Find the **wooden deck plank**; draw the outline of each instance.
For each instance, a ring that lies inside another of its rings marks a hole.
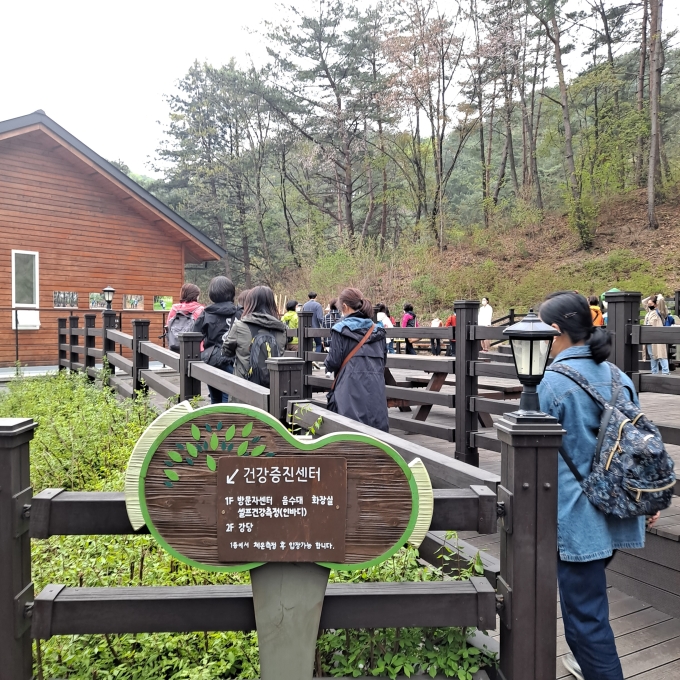
[[[625,678],[632,678],[644,672],[649,671],[663,665],[680,660],[680,637],[676,637],[661,643],[650,646],[635,653],[622,657],[621,662]]]
[[[675,661],[634,676],[629,676],[635,680],[677,680],[680,676],[680,661]]]

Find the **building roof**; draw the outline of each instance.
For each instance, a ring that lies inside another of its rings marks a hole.
[[[171,226],[183,232],[196,247],[192,248],[196,261],[218,260],[226,255],[224,249],[150,193],[59,125],[42,111],[38,110],[30,114],[0,122],[0,139],[30,132],[36,130],[41,130],[60,143],[97,169],[100,173],[150,209]]]

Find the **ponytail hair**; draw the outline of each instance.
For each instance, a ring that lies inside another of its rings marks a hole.
[[[373,308],[371,302],[363,297],[363,293],[359,290],[355,288],[347,288],[342,291],[338,297],[338,306],[340,307],[344,304],[355,312],[359,312],[367,318],[371,318],[373,313]]]
[[[593,360],[598,364],[608,359],[611,351],[612,339],[610,333],[603,328],[593,326],[592,316],[588,301],[584,296],[570,291],[564,291],[550,294],[541,305],[539,311],[541,320],[549,325],[556,324],[562,332],[567,334],[573,343],[584,341],[590,348]]]

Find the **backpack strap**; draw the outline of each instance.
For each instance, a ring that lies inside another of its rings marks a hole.
[[[371,327],[370,327],[365,335],[358,343],[355,347],[347,356],[344,360],[340,367],[338,371],[331,387],[331,393],[334,389],[340,375],[343,370],[348,363],[355,355],[365,343],[368,339],[372,333],[376,323],[372,323]]]
[[[583,375],[570,366],[560,363],[554,363],[546,370],[559,373],[570,379],[581,387],[603,410],[608,403],[598,391],[594,389]],[[614,372],[612,370],[612,378]]]

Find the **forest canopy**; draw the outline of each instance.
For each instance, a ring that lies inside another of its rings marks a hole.
[[[649,228],[658,226],[655,209],[677,172],[680,51],[675,48],[675,35],[663,32],[660,0],[622,3],[599,0],[455,0],[440,4],[427,0],[402,0],[368,5],[339,0],[321,0],[317,3],[281,6],[279,14],[260,28],[257,38],[267,46],[268,62],[257,66],[245,58],[222,65],[194,62],[169,98],[170,118],[158,157],[165,178],[150,188],[227,250],[227,257],[211,266],[205,275],[225,274],[244,288],[261,282],[280,287],[322,257],[369,248],[376,259],[416,247],[444,250],[473,230],[496,230],[499,224],[539,223],[549,211],[564,213],[581,249],[591,248],[597,215],[604,199],[647,186]]]

